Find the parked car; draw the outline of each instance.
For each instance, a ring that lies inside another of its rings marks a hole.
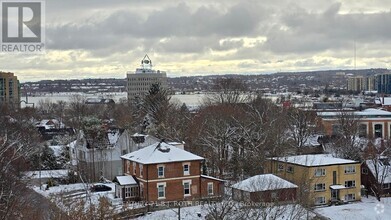
[[[111,187],[101,184],[95,184],[97,185],[93,185],[91,188],[91,192],[98,192],[107,191],[111,191],[112,189]]]

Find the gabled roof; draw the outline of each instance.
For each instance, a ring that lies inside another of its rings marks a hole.
[[[283,189],[290,188],[297,188],[298,186],[290,182],[272,174],[262,174],[264,175],[259,175],[251,177],[247,179],[232,185],[232,188],[250,192],[255,192],[271,190]]]
[[[331,154],[315,154],[311,155],[300,155],[294,156],[280,157],[270,158],[271,160],[275,160],[283,162],[295,164],[305,166],[324,166],[331,165],[348,164],[359,163],[359,162],[351,160],[333,157]]]
[[[143,164],[152,164],[163,163],[176,162],[185,161],[204,160],[204,158],[189,152],[168,144],[163,142],[159,142],[161,143],[156,143],[125,155],[121,156],[121,158]]]
[[[376,179],[376,168],[378,177],[376,180],[384,183],[391,183],[391,169],[390,160],[386,158],[384,158],[378,161],[368,160],[365,161],[370,171]],[[383,178],[383,182],[382,180]]]

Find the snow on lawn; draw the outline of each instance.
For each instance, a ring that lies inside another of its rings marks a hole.
[[[378,202],[375,197],[369,196],[369,198],[363,197],[361,202],[357,202],[343,205],[320,208],[315,209],[315,213],[316,212],[320,214],[333,220],[361,219],[371,220],[371,219],[375,220],[390,219],[391,215],[391,198],[381,198],[381,202]]]
[[[76,204],[76,201],[81,201],[85,202],[87,210],[89,204],[97,206],[99,205],[99,199],[102,197],[106,197],[110,201],[114,200],[115,187],[115,183],[105,183],[102,184],[111,187],[112,191],[96,192],[91,192],[90,189],[92,185],[89,185],[81,183],[75,183],[77,184],[62,185],[50,187],[50,188],[46,190],[46,183],[41,188],[38,186],[32,186],[32,189],[56,203],[58,207],[62,208],[64,210],[68,209],[67,204]]]
[[[178,208],[171,208],[173,209],[169,209],[158,211],[156,211],[141,217],[137,218],[139,220],[168,220],[177,220],[178,218],[177,211],[178,213]],[[199,205],[198,206],[184,207],[180,209],[181,213],[181,219],[192,220],[197,220],[204,219],[205,216],[207,212],[205,208],[202,207],[204,206]],[[197,216],[199,212],[200,214],[201,212],[201,218]]]
[[[218,210],[218,216],[222,216],[222,212],[225,219],[229,220],[244,219],[254,220],[261,219],[290,220],[294,219],[297,220],[302,220],[307,219],[307,214],[310,219],[316,216],[315,214],[306,211],[302,206],[298,205],[288,205],[274,206],[259,208],[250,208],[243,206],[239,203],[231,201],[224,201],[222,202],[213,203],[213,205],[209,205],[207,204],[181,208],[181,219],[192,220],[196,220],[205,219],[209,212],[211,212],[214,210]],[[174,220],[178,219],[178,207],[169,209],[152,212],[143,216],[136,218],[139,220],[157,220],[161,219],[168,220]],[[200,213],[201,217],[198,216]]]

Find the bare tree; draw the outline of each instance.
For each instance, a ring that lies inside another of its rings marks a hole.
[[[208,95],[204,101],[204,104],[208,105],[221,103],[219,104],[226,104],[243,103],[248,101],[249,96],[244,93],[248,90],[244,84],[240,79],[231,77],[229,78],[219,78],[215,80],[214,85],[214,89],[215,93]]]
[[[290,108],[287,112],[287,117],[288,131],[293,141],[293,147],[300,148],[302,148],[306,143],[310,137],[310,136],[314,134],[315,130],[315,115],[311,112],[309,112],[294,108]]]

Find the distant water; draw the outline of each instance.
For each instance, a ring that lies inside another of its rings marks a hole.
[[[104,93],[96,94],[74,93],[55,93],[53,94],[48,94],[37,96],[28,96],[28,103],[34,103],[35,107],[38,107],[39,100],[49,100],[53,102],[62,101],[68,102],[73,95],[78,94],[84,96],[88,98],[111,98],[118,102],[122,99],[127,99],[127,93]],[[199,106],[206,94],[192,94],[184,95],[172,95],[171,100],[173,102],[183,104],[184,103],[189,106]],[[26,97],[22,95],[21,100],[26,101]],[[23,101],[20,106],[25,107],[26,105]]]

